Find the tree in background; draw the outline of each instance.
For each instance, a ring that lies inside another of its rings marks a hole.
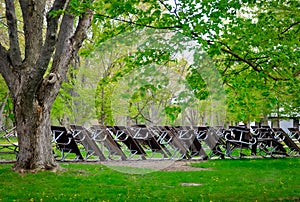
[[[14,124],[14,116],[12,108],[11,99],[9,95],[9,92],[5,83],[5,82],[1,76],[0,77],[0,127],[4,127],[5,129],[10,128],[12,128]]]

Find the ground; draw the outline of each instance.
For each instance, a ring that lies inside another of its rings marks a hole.
[[[94,164],[98,163],[107,166],[111,167],[118,170],[117,168],[120,167],[126,168],[126,167],[130,168],[131,172],[132,172],[132,168],[140,168],[152,170],[157,171],[159,170],[164,171],[196,171],[207,170],[206,168],[202,168],[194,167],[190,166],[191,163],[196,162],[204,162],[201,160],[197,161],[197,160],[148,160],[127,160],[125,161],[119,160],[97,161],[70,161],[66,160],[65,162],[70,163],[94,163]],[[15,161],[11,160],[0,160],[0,164],[15,163]],[[124,169],[120,172],[126,172],[126,169]]]
[[[194,161],[182,160],[178,161],[170,160],[128,160],[126,161],[109,161],[101,162],[101,164],[114,167],[117,166],[131,167],[138,168],[143,168],[156,170],[171,171],[195,171],[204,170],[203,168],[199,168],[188,165],[192,162],[202,162],[200,161]]]

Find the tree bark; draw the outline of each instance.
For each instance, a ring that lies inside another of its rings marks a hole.
[[[21,104],[14,104],[15,110],[15,114],[17,133],[18,134],[19,152],[16,164],[14,166],[15,171],[29,170],[33,171],[44,170],[51,170],[56,169],[57,165],[53,157],[52,146],[52,136],[50,127],[51,125],[50,121],[49,104],[45,102],[42,106],[36,99],[32,99],[32,102],[22,102],[22,96],[13,102]]]

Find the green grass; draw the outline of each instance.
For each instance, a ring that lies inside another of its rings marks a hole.
[[[27,174],[21,175],[11,171],[12,164],[0,164],[0,201],[158,201],[271,201],[295,201],[300,200],[300,158],[286,158],[282,159],[272,159],[214,160],[198,163],[191,164],[196,167],[209,168],[209,170],[184,172],[167,172],[159,171],[141,175],[120,173],[110,168],[97,164],[77,164],[60,163],[61,167],[66,168],[66,171],[56,173],[46,172],[42,172],[35,174]],[[182,186],[182,183],[193,183],[200,184],[200,186]]]

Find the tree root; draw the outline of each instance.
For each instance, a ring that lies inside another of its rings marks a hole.
[[[51,165],[43,165],[37,166],[34,168],[24,169],[23,167],[17,166],[16,163],[12,169],[13,171],[21,174],[22,175],[29,173],[34,173],[43,172],[47,171],[55,173],[59,172],[63,172],[67,169],[65,169],[61,167],[57,164]]]

